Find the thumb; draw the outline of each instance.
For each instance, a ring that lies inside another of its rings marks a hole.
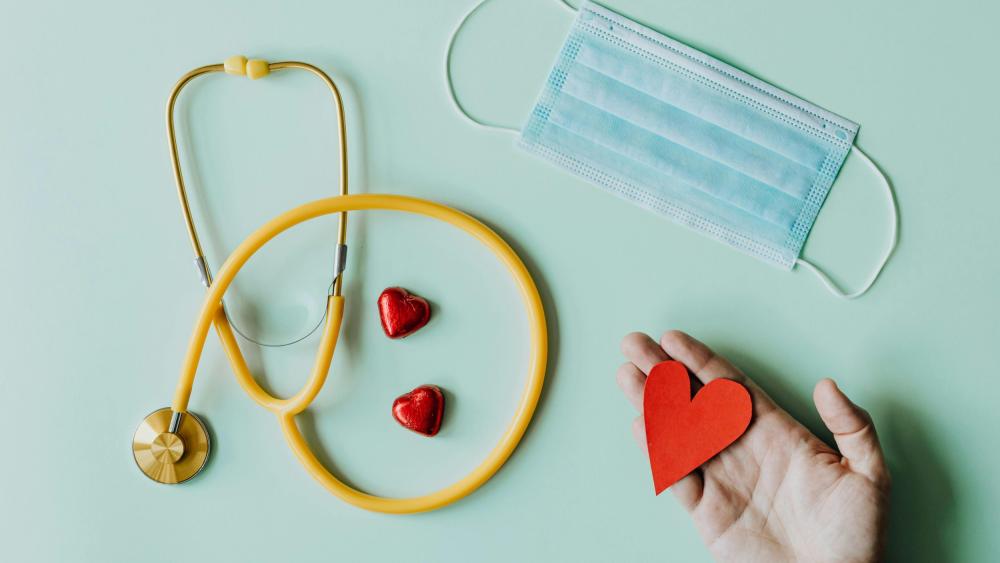
[[[837,445],[851,470],[862,474],[877,483],[887,483],[889,477],[882,451],[871,417],[865,410],[855,404],[841,391],[833,380],[828,378],[820,381],[815,387],[813,397],[817,410],[825,425],[833,434]]]

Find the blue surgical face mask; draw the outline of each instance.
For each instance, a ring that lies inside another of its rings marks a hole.
[[[735,68],[591,2],[584,1],[530,117],[520,132],[519,146],[619,196],[774,265],[790,270],[798,263],[816,273],[831,292],[849,298],[861,295],[873,284],[895,246],[896,217],[894,200],[892,210],[893,240],[882,261],[861,289],[845,294],[820,270],[799,255],[832,184],[852,149],[881,177],[892,200],[891,186],[872,161],[854,146],[858,125],[755,78]],[[458,111],[481,126],[508,129],[472,119],[455,98],[449,75],[449,88]]]

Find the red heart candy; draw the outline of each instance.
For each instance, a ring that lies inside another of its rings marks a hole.
[[[391,287],[384,290],[380,295],[377,302],[382,326],[385,333],[389,338],[396,339],[406,337],[424,326],[430,319],[430,305],[425,299],[411,294],[405,289],[398,287]]]
[[[737,382],[726,379],[716,379],[704,386],[692,399],[689,375],[684,365],[676,361],[665,361],[654,366],[646,379],[643,402],[646,437],[655,490],[657,495],[726,448],[742,435],[750,423],[752,412],[752,403],[748,390]]]
[[[428,436],[433,436],[437,434],[440,428],[444,409],[444,395],[438,387],[433,385],[423,385],[395,399],[392,406],[392,414],[396,421],[404,427],[412,431]]]

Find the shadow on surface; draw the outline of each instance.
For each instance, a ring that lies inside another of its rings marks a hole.
[[[955,555],[949,546],[954,546],[954,518],[957,513],[957,501],[953,482],[940,449],[927,433],[925,421],[903,404],[891,400],[877,406],[880,417],[875,420],[882,444],[886,452],[893,481],[891,497],[890,519],[885,561],[894,562],[938,562],[955,560]]]
[[[558,316],[555,303],[549,286],[537,263],[532,258],[531,253],[518,243],[515,237],[494,225],[479,219],[502,238],[514,251],[525,265],[537,288],[543,306],[546,323],[547,339],[547,357],[544,381],[534,415],[522,438],[522,442],[528,440],[551,391],[554,381],[555,368],[558,364],[558,352],[560,348],[558,326]]]
[[[329,473],[336,477],[338,480],[351,487],[360,490],[364,490],[344,476],[322,442],[318,428],[315,414],[307,409],[295,417],[295,421],[302,435],[305,439],[311,450],[316,457]],[[320,487],[319,483],[315,483]]]

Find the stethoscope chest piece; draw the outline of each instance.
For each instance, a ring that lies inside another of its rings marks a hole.
[[[145,417],[136,430],[132,442],[133,456],[138,467],[149,478],[160,483],[173,484],[184,482],[199,473],[204,467],[208,458],[210,447],[210,439],[206,427],[198,417],[191,412],[187,412],[180,416],[175,416],[171,408],[167,407],[155,411]]]

